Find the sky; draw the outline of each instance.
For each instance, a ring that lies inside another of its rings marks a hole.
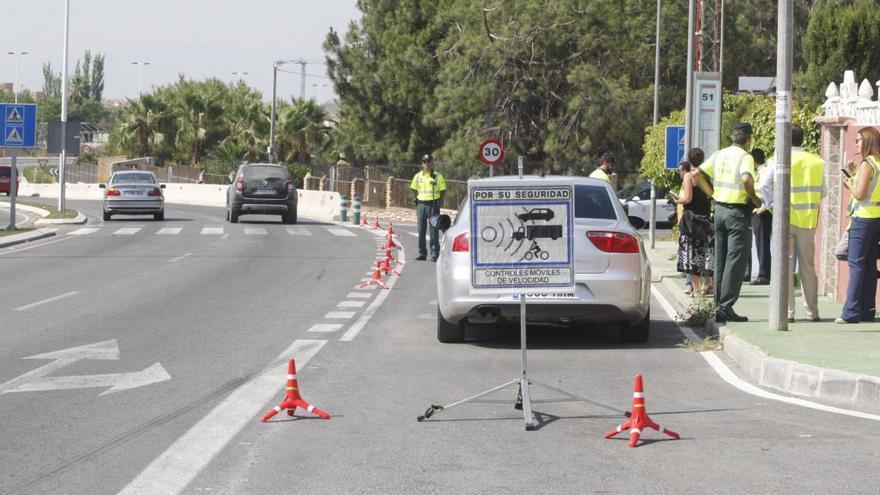
[[[343,36],[351,22],[361,17],[354,0],[70,0],[69,73],[87,49],[105,55],[105,98],[120,99],[137,96],[139,80],[144,93],[152,87],[174,82],[181,73],[196,81],[213,76],[230,82],[240,78],[263,93],[266,102],[271,98],[273,60],[302,59],[315,63],[306,65],[306,97],[324,102],[333,98],[332,85],[326,77],[322,44],[331,27]],[[0,31],[0,82],[14,82],[17,57],[20,88],[34,90],[42,89],[42,64],[48,61],[58,73],[62,64],[64,13],[65,0],[4,0],[2,4],[3,27]],[[278,76],[278,99],[300,95],[300,65],[285,65]],[[10,56],[9,52],[27,51],[28,55]],[[150,63],[144,66],[132,65],[134,61]],[[235,72],[249,74],[236,77]]]

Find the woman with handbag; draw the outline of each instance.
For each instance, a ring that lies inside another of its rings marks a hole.
[[[684,161],[679,164],[678,171],[682,178],[682,184],[681,195],[675,199],[676,203],[682,206],[682,214],[679,224],[680,235],[678,252],[677,271],[683,273],[690,274],[693,288],[692,295],[696,297],[712,293],[713,262],[712,251],[713,247],[712,224],[709,218],[711,211],[711,199],[697,186],[694,174],[700,172],[692,170],[690,162]]]
[[[862,158],[854,178],[845,180],[843,184],[851,193],[854,205],[849,233],[848,259],[849,277],[846,299],[841,316],[834,321],[841,324],[874,321],[877,278],[878,241],[880,243],[880,132],[871,126],[858,131],[856,141]]]

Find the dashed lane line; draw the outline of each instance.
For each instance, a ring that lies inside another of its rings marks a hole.
[[[193,253],[187,253],[185,254],[168,260],[168,262],[175,262],[184,259],[193,255]]]
[[[60,295],[49,298],[16,308],[13,310],[18,312],[23,311],[39,306],[49,303],[57,301],[65,298],[70,297],[79,293],[79,291],[72,291]]]

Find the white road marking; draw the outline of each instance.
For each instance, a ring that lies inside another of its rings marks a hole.
[[[66,298],[75,295],[79,293],[79,291],[72,291],[66,293],[23,306],[14,309],[14,311],[23,311],[45,304]]]
[[[193,253],[187,253],[185,254],[168,260],[168,262],[175,262],[183,259],[193,255]]]
[[[344,308],[358,308],[362,307],[365,303],[365,301],[342,301],[337,304],[337,307]]]
[[[201,235],[221,235],[225,232],[222,226],[216,227],[218,226],[209,226],[211,227],[206,226],[201,229]]]
[[[257,227],[246,227],[244,230],[245,235],[268,235],[267,231],[263,228]]]
[[[156,232],[156,235],[175,235],[179,234],[182,230],[182,227],[165,227],[160,229],[160,230]]]
[[[220,238],[223,240],[225,240],[229,238],[230,235],[231,234],[227,233],[225,234]]]
[[[141,227],[125,227],[119,229],[115,231],[112,235],[133,235],[138,232],[143,228]]]
[[[87,235],[91,234],[100,230],[100,228],[92,227],[84,227],[70,232],[69,231],[68,235],[77,236]]]
[[[307,330],[309,332],[322,333],[327,333],[336,331],[342,328],[343,324],[315,324]]]
[[[354,287],[353,286],[353,290],[370,291],[376,290],[376,286],[372,285],[366,286],[367,287],[362,287],[359,285]],[[363,281],[367,281],[371,279],[362,279]]]
[[[386,283],[389,288],[388,290],[381,290],[380,292],[364,312],[360,318],[346,331],[340,339],[340,341],[353,341],[377,311],[381,305],[389,295],[399,277],[397,274],[392,274]],[[406,260],[405,251],[401,249],[398,254],[399,260],[404,264]],[[404,265],[401,265],[401,273]]]
[[[327,313],[324,317],[326,319],[349,319],[353,317],[356,313],[352,311],[332,311]]]
[[[880,415],[877,415],[825,405],[798,398],[784,396],[769,392],[744,381],[734,374],[718,356],[713,350],[699,353],[718,375],[729,384],[743,392],[763,398],[826,412],[876,421],[880,421]],[[652,294],[656,297],[669,317],[674,319],[677,313],[671,305],[652,283],[651,290]],[[677,326],[684,336],[695,343],[703,340],[690,329],[676,322]]]
[[[421,314],[420,316],[419,314],[419,319],[430,320],[432,320],[436,319],[436,315],[432,314]]]
[[[327,341],[323,340],[297,340],[260,374],[238,388],[207,414],[147,467],[119,493],[125,495],[152,493],[173,494],[180,493],[196,476],[229,442],[245,426],[257,421],[268,401],[281,397],[288,365],[287,360],[293,356],[300,371],[304,369],[311,358],[317,354]]]
[[[326,228],[327,231],[335,236],[356,236],[356,234],[347,229],[335,228]]]
[[[352,293],[348,293],[346,297],[351,298],[362,298],[366,299],[371,297],[371,295],[366,293],[350,292]]]
[[[307,236],[312,236],[311,232],[305,228],[301,227],[293,227],[285,229],[287,230],[287,231],[290,235]]]

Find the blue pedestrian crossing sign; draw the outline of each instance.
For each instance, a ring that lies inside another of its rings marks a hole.
[[[666,127],[665,140],[665,169],[676,169],[680,161],[684,159],[685,153],[685,126],[675,126],[671,125]]]
[[[20,104],[2,103],[0,106],[0,147],[31,148],[36,146],[36,104]]]

